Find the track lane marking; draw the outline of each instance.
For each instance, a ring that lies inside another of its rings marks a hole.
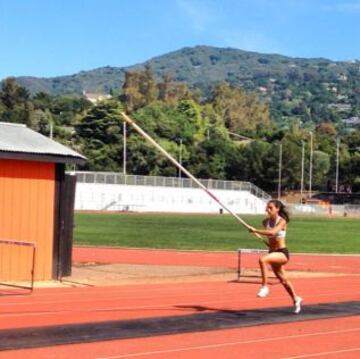
[[[44,304],[63,303],[63,301],[59,301],[46,299],[43,301],[41,297],[47,296],[51,297],[56,295],[57,299],[59,296],[79,296],[88,294],[92,294],[92,301],[95,299],[108,298],[108,294],[124,294],[124,289],[120,287],[116,289],[107,290],[104,288],[98,291],[86,291],[86,292],[74,289],[71,292],[65,291],[58,293],[54,292],[50,293],[37,293],[32,297],[28,297],[24,298],[24,301],[13,301],[13,298],[7,303],[8,297],[4,298],[0,298],[0,302],[5,305],[9,305]],[[140,299],[145,299],[150,300],[158,297],[154,295],[148,295],[148,293],[141,293],[137,294],[137,290],[132,287],[132,291],[118,298],[123,300]],[[169,292],[174,295],[171,297],[188,296],[191,294],[182,294],[178,293],[178,288],[152,288],[152,293],[157,292],[157,294],[169,294]],[[219,289],[224,294],[224,289],[234,295],[234,288],[225,287],[221,284],[220,288],[205,288],[206,292],[202,292],[202,294],[214,294],[219,293]],[[236,294],[249,294],[249,288],[243,288],[244,290],[235,289]],[[183,290],[194,289],[194,285],[190,286],[181,286]],[[328,291],[329,295],[334,293],[331,290],[331,285],[323,290]],[[352,288],[360,287],[360,283],[352,284]],[[335,292],[334,294],[340,293],[352,293],[354,290],[348,292],[346,291]],[[71,299],[66,302],[72,302],[79,301],[79,299]],[[35,302],[31,301],[34,296],[38,300]],[[100,295],[100,298],[94,298],[94,295]],[[198,283],[197,287],[202,287],[204,286]],[[238,283],[242,285],[247,283]]]
[[[47,315],[62,315],[65,313],[85,313],[89,312],[96,313],[115,311],[123,312],[127,311],[148,310],[165,310],[177,312],[180,310],[173,306],[194,306],[194,303],[187,303],[161,303],[157,306],[145,306],[123,307],[108,307],[98,308],[90,307],[87,309],[64,309],[44,311],[40,311],[25,313],[2,313],[1,318],[28,317]],[[206,307],[207,304],[236,303],[242,304],[248,302],[253,303],[252,298],[247,300],[231,300],[227,301],[221,300],[200,301],[197,305]],[[209,312],[225,310],[237,311],[242,309],[238,308],[210,308],[203,311],[205,312]],[[267,307],[244,308],[246,310],[255,310],[276,308],[276,306],[271,306]],[[316,298],[325,297],[333,293],[325,294],[313,296],[311,298]],[[340,303],[345,300],[340,298],[341,301],[327,302],[327,304]],[[83,303],[83,301],[77,300],[75,301],[65,302],[68,304],[77,303],[75,302]],[[46,302],[46,304],[65,303],[61,301]],[[273,296],[272,299],[281,299],[284,297],[282,296]],[[311,305],[324,304],[322,303],[308,303],[305,304]],[[335,295],[340,293],[344,294],[348,294],[348,292],[338,292]],[[290,302],[289,309],[293,306]],[[34,304],[45,304],[38,302]],[[26,303],[26,305],[30,305],[32,303]],[[194,313],[199,312],[194,309]],[[106,302],[113,299],[107,299]],[[190,307],[188,311],[192,312]],[[97,301],[93,299],[92,302]]]
[[[310,358],[322,356],[327,355],[346,353],[360,351],[360,347],[356,348],[351,348],[342,350],[323,352],[307,354],[297,356],[285,357],[281,359],[293,359]]]
[[[164,350],[134,353],[117,355],[113,356],[103,357],[97,357],[97,359],[116,359],[136,357],[171,353],[200,350],[218,348],[238,345],[243,344],[249,344],[282,340],[310,337],[324,335],[336,334],[351,333],[355,332],[360,331],[360,327],[356,328],[323,332],[307,333],[309,334],[292,335],[270,338],[263,337],[265,338],[251,340],[231,342],[198,346],[193,346]],[[302,358],[300,357],[290,357],[293,358]]]
[[[2,302],[0,299],[0,303],[4,306],[5,305],[14,306],[35,305],[54,304],[58,303],[65,304],[70,304],[78,302],[84,303],[88,302],[92,303],[98,301],[123,300],[128,300],[140,298],[149,300],[154,299],[159,297],[153,296],[138,297],[136,296],[127,298],[121,297],[113,297],[109,298],[107,294],[111,294],[106,292],[103,297],[93,297],[93,296],[89,299],[72,299],[66,300],[48,300],[42,301],[40,300],[32,302]],[[312,298],[322,297],[330,295],[333,297],[339,294],[343,294],[348,295],[353,294],[355,288],[360,287],[360,285],[352,285],[351,289],[339,291],[331,291],[330,287],[324,294],[324,289],[321,294],[311,295],[311,299]],[[169,300],[181,297],[195,296],[191,293],[176,293],[169,298]],[[219,292],[219,290],[211,290],[213,291],[203,292],[200,295],[200,301],[202,295],[208,295],[215,294],[224,295],[224,291]],[[252,294],[247,292],[236,292],[229,290],[229,294],[235,295],[248,294]],[[249,299],[243,300],[240,299],[235,301],[240,303],[247,302],[252,302],[254,301]],[[276,299],[283,298],[283,295],[271,296],[272,299]],[[57,297],[62,296],[66,297],[68,293],[57,293]],[[255,295],[256,291],[254,291],[254,299]],[[199,295],[196,299],[198,300]],[[193,287],[190,289],[194,289]],[[170,293],[166,293],[167,295]]]

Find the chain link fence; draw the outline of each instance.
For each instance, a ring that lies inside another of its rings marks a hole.
[[[326,205],[320,204],[306,203],[308,204],[287,204],[287,206],[290,211],[292,215],[312,215],[327,216],[332,217],[330,216],[345,217],[360,217],[360,205],[348,204],[341,205],[327,204]]]
[[[128,175],[110,172],[94,172],[76,171],[75,174],[77,178],[77,182],[82,183],[116,184],[126,185],[147,186],[167,187],[190,188],[198,188],[199,186],[192,180],[188,178],[152,176]],[[243,191],[247,191],[259,198],[266,200],[271,199],[271,196],[256,186],[249,182],[216,180],[212,179],[201,179],[199,180],[207,189]]]

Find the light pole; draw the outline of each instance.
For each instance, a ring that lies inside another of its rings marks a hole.
[[[179,149],[179,162],[181,166],[182,164],[182,138],[180,138]],[[181,169],[179,166],[179,180],[181,177]]]
[[[53,139],[53,124],[51,121],[49,124],[50,129],[49,127],[49,135],[50,139]]]
[[[310,199],[312,195],[312,172],[313,152],[313,134],[314,133],[310,132],[310,156],[309,173],[309,195]]]
[[[301,185],[300,189],[301,197],[301,201],[303,200],[304,182],[304,166],[305,148],[305,143],[306,142],[302,141],[302,149],[301,166]]]
[[[336,170],[335,189],[336,193],[338,193],[338,189],[339,175],[339,154],[340,140],[341,139],[337,138],[336,143]]]
[[[278,200],[280,200],[281,196],[281,186],[282,168],[282,143],[280,143],[279,146],[279,159],[278,176]]]
[[[123,125],[123,174],[126,175],[127,158],[127,147],[126,149],[127,143],[127,138],[126,127],[126,123],[124,120]]]

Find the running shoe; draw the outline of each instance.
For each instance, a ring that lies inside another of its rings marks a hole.
[[[301,304],[303,300],[301,297],[296,297],[295,301],[294,302],[294,313],[297,314],[301,312]]]
[[[262,286],[259,291],[257,295],[259,297],[263,298],[267,296],[268,296],[269,292],[269,288],[266,286]]]

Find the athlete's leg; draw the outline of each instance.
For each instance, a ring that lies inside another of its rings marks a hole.
[[[266,297],[269,293],[269,289],[267,286],[268,277],[267,272],[267,267],[268,265],[279,264],[284,264],[287,262],[287,258],[285,256],[281,256],[281,253],[277,253],[273,252],[266,255],[260,258],[259,259],[259,263],[261,271],[262,279],[262,286],[259,291],[257,295],[259,296],[257,297]]]
[[[297,295],[296,294],[291,282],[289,281],[284,269],[282,265],[277,264],[273,264],[272,267],[273,271],[291,297],[294,303],[294,313],[296,314],[300,313],[301,309],[301,306],[303,299]]]
[[[276,264],[281,265],[285,264],[287,261],[287,259],[284,254],[276,252],[274,252],[263,256],[259,258],[259,262],[262,278],[262,285],[265,286],[267,285],[268,276],[267,273],[267,266],[270,265]]]
[[[295,292],[294,288],[287,275],[283,267],[283,265],[274,263],[271,266],[274,273],[284,287],[285,289],[291,297],[294,302],[297,296]]]

